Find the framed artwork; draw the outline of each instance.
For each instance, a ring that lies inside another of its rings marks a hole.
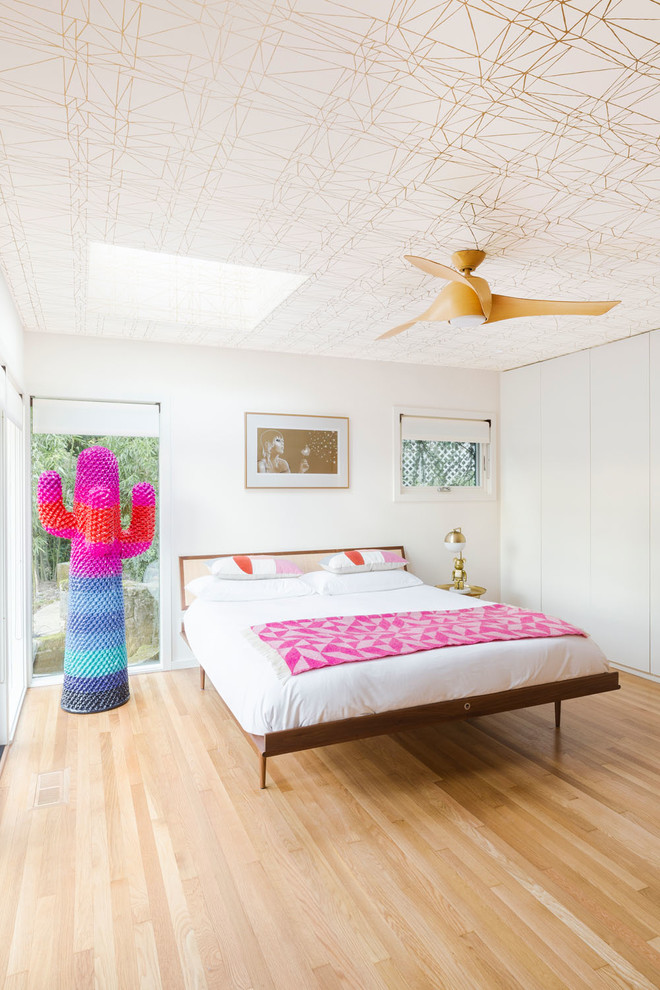
[[[349,487],[349,460],[348,455],[349,421],[347,417],[336,417],[246,412],[245,417],[245,484],[247,489],[324,489]]]

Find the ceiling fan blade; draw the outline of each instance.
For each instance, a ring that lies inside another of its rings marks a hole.
[[[427,274],[451,281],[455,281],[466,282],[467,280],[461,273],[450,267],[434,261],[416,256],[411,256],[405,255],[404,259]]]
[[[492,299],[492,309],[486,322],[491,323],[520,317],[546,315],[604,315],[621,301],[574,301],[529,299],[493,294]]]
[[[480,302],[484,316],[488,318],[491,307],[491,293],[487,282],[482,278],[471,276],[466,276],[450,267],[434,261],[416,256],[404,256],[405,259],[416,267],[428,274],[454,282],[458,282],[469,286],[476,294]]]
[[[414,325],[419,319],[414,319],[410,321],[394,328],[377,337],[376,340],[384,340],[396,336]]]
[[[376,340],[381,340],[393,337],[404,331],[419,322],[432,322],[449,320],[453,311],[451,298],[447,294],[449,290],[446,286],[424,313],[410,321],[394,328],[379,336]]]
[[[487,321],[490,315],[492,306],[492,298],[490,288],[487,281],[483,278],[470,275],[466,280],[478,297],[483,313]]]

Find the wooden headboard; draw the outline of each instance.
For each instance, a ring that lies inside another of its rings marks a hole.
[[[372,547],[358,548],[353,547],[336,549],[312,550],[297,551],[251,552],[247,554],[241,551],[241,555],[283,557],[293,562],[305,573],[319,569],[319,561],[328,554],[340,553],[347,549],[376,549],[396,551],[405,557],[404,548],[400,546],[390,546]],[[210,575],[206,562],[217,557],[235,555],[224,551],[223,553],[188,556],[179,556],[179,564],[181,599],[181,608],[185,611],[195,597],[185,590],[188,583],[197,577]]]

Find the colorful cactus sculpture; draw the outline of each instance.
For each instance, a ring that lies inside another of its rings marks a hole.
[[[136,556],[145,552],[152,543],[155,523],[155,495],[151,484],[137,484],[132,491],[132,520],[127,530],[121,531],[118,463],[113,453],[102,446],[93,446],[81,451],[77,463],[73,512],[67,511],[63,503],[61,478],[54,470],[41,474],[38,487],[38,506],[41,523],[49,534],[72,540],[69,576],[69,597],[64,664],[64,682],[61,706],[64,710],[77,713],[100,712],[120,706],[129,700],[122,577],[122,559]]]

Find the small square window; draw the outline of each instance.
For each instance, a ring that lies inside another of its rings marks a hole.
[[[420,500],[480,498],[492,498],[492,416],[480,413],[446,413],[438,411],[396,409],[395,414],[395,447],[396,453],[395,500]]]

